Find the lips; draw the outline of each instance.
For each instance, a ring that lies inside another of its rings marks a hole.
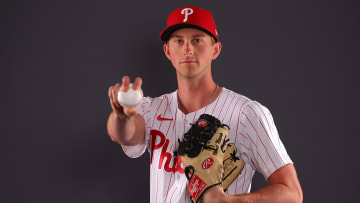
[[[182,61],[179,63],[184,64],[197,63],[197,61],[193,60],[184,60],[186,61]]]

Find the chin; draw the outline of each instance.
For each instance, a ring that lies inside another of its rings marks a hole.
[[[197,78],[195,77],[199,76],[199,72],[195,71],[187,71],[183,72],[179,72],[179,74],[185,78],[190,79]]]

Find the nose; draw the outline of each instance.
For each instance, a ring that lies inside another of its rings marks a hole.
[[[189,56],[193,55],[193,48],[190,42],[187,42],[185,45],[184,55],[191,55]]]

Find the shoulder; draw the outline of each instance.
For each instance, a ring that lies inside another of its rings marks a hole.
[[[250,100],[249,98],[243,95],[232,90],[226,89],[228,88],[224,87],[222,89],[222,93],[221,95],[222,97],[229,96],[236,98],[239,98],[245,100]]]
[[[223,90],[225,95],[228,94],[236,98],[243,100],[244,108],[245,106],[248,111],[249,109],[259,111],[261,108],[268,109],[258,101],[250,98],[234,91],[228,89],[224,87],[223,86]]]
[[[263,105],[259,102],[254,100],[250,100],[245,106],[243,112],[244,116],[248,117],[247,118],[259,120],[267,119],[272,116],[268,108]]]
[[[250,103],[254,101],[253,100],[241,94],[223,87],[221,97],[223,97],[219,99],[224,99],[231,98],[231,99],[236,107],[237,108],[241,108],[241,109],[246,106]]]
[[[144,106],[152,111],[155,110],[161,106],[167,106],[172,103],[177,103],[173,101],[176,100],[176,91],[169,93],[156,97],[152,97],[148,96],[144,97],[140,106]]]
[[[243,108],[241,117],[244,124],[257,132],[259,129],[263,130],[267,135],[269,131],[273,131],[274,128],[275,130],[275,125],[270,110],[259,102],[255,100],[249,100]]]
[[[172,105],[171,104],[175,98],[174,99],[174,94],[176,97],[176,91],[171,93],[160,95],[162,96],[154,97],[147,96],[142,99],[142,101],[138,107],[138,113],[143,116],[146,122],[147,122],[154,118],[154,116],[156,113],[157,112],[167,108]]]
[[[154,97],[155,98],[149,97],[144,97],[145,100],[149,101],[151,106],[157,106],[164,103],[171,103],[175,98],[176,100],[176,91],[169,93],[161,95],[162,96]]]
[[[224,98],[228,96],[233,98],[234,104],[236,109],[238,109],[240,118],[241,117],[245,116],[244,117],[252,120],[255,119],[260,119],[260,120],[265,118],[271,117],[271,114],[268,108],[262,104],[258,101],[250,98],[241,94],[228,89],[227,90],[224,86],[222,97],[225,97]]]

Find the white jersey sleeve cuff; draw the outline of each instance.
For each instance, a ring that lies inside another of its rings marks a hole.
[[[124,152],[128,157],[133,158],[137,158],[139,157],[145,152],[146,148],[146,143],[142,144],[141,144],[133,146],[129,146],[121,145]]]

